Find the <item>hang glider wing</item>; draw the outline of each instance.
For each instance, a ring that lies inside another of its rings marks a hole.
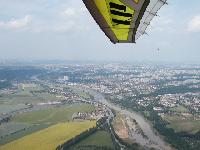
[[[151,0],[142,18],[140,22],[140,24],[137,30],[135,37],[136,40],[140,38],[143,34],[146,34],[146,30],[147,28],[150,24],[152,20],[155,16],[159,16],[157,14],[158,10],[160,10],[161,9],[163,5],[167,4],[167,0]]]
[[[146,29],[155,15],[156,15],[158,10],[165,4],[167,0],[83,0],[88,10],[102,30],[111,41],[111,42],[116,43],[135,43],[135,42],[139,37],[145,33]]]
[[[83,1],[91,14],[97,23],[109,39],[114,43],[134,43],[135,41],[135,36],[140,23],[140,21],[146,10],[146,9],[150,2],[150,0],[83,0]]]

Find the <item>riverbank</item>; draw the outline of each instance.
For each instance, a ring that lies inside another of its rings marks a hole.
[[[102,94],[97,92],[97,91],[90,89],[83,89],[86,91],[94,97],[94,101],[99,101],[104,104],[111,108],[112,109],[121,113],[137,121],[138,125],[140,126],[144,133],[148,138],[147,140],[146,138],[146,142],[139,140],[141,139],[136,140],[138,143],[144,146],[151,147],[162,150],[169,150],[173,149],[156,133],[155,132],[150,122],[140,114],[136,112],[128,110],[123,109],[119,106],[115,105],[111,103],[107,100],[105,98]]]

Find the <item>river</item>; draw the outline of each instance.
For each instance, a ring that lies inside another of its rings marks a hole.
[[[125,115],[133,119],[135,119],[143,131],[145,135],[146,135],[154,146],[154,148],[162,150],[168,150],[172,149],[169,145],[164,142],[162,138],[161,138],[157,135],[156,135],[148,121],[141,115],[139,113],[132,111],[126,110],[122,110],[121,107],[110,103],[110,102],[106,100],[102,94],[93,90],[89,89],[83,89],[92,95],[94,96],[94,100],[102,103],[115,110],[120,112]],[[141,140],[136,141],[142,145],[144,145],[144,142]]]

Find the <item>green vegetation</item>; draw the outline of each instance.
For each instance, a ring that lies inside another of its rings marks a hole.
[[[170,123],[171,124],[167,125],[168,128],[172,128],[176,131],[174,132],[186,132],[192,134],[193,134],[197,133],[200,129],[200,119],[199,121],[192,119],[194,118],[188,117],[186,118],[182,116],[174,115],[172,116],[166,115],[164,119]]]
[[[17,104],[24,104],[28,103],[35,104],[43,102],[56,101],[61,99],[55,96],[57,95],[55,95],[51,94],[46,91],[48,90],[36,84],[22,84],[18,89],[16,92],[8,94],[1,95],[0,99],[0,103],[6,105],[11,105],[15,106]]]
[[[13,134],[6,136],[2,138],[1,137],[0,144],[1,145],[2,145],[18,139],[27,135],[31,134],[35,132],[46,128],[49,127],[49,124],[39,124],[37,125],[32,125],[27,128],[23,128],[23,130],[16,130],[16,129],[15,127],[16,132]],[[6,130],[3,132],[6,132],[7,128]]]
[[[112,149],[114,149],[114,145],[113,145],[111,137],[109,133],[105,131],[101,130],[96,132],[95,133],[88,137],[84,139],[75,145],[71,148],[69,149],[72,150],[76,150],[80,149],[84,147],[90,147],[94,146],[99,147],[106,147]]]
[[[122,106],[128,109],[139,112],[145,116],[148,120],[152,122],[153,127],[162,135],[163,135],[166,141],[167,142],[177,149],[184,150],[195,150],[199,148],[200,144],[200,133],[199,128],[200,124],[198,120],[196,120],[193,118],[187,118],[187,114],[185,117],[184,115],[177,112],[180,115],[177,117],[164,119],[157,115],[159,114],[153,110],[153,107],[157,105],[158,104],[156,100],[146,107],[141,106],[136,103],[135,99],[139,98],[137,97],[129,97],[129,98],[122,100],[124,101],[117,100],[113,100],[111,99],[112,102]],[[186,111],[185,109],[181,108],[175,108],[175,111]],[[181,117],[183,117],[186,119],[181,119]],[[143,96],[139,97],[142,98],[142,97]],[[171,120],[171,125],[170,123]]]
[[[85,104],[73,104],[71,105],[48,108],[40,110],[19,114],[10,120],[12,121],[7,124],[3,125],[5,126],[0,126],[0,130],[2,134],[0,134],[1,137],[0,144],[5,144],[9,142],[29,134],[34,132],[45,128],[58,123],[63,122],[71,121],[72,119],[72,114],[76,112],[90,112],[95,110],[93,109],[95,109],[93,105]],[[3,136],[3,132],[4,134],[6,132],[6,136]],[[14,131],[14,135],[10,133]],[[22,127],[19,127],[21,123]],[[7,132],[10,130],[11,132]],[[10,125],[9,124],[12,124],[12,126]]]
[[[179,107],[170,108],[170,110],[175,112],[182,113],[188,113],[189,112],[187,108],[183,106],[177,106]]]
[[[85,99],[89,99],[90,97],[90,95],[84,92],[80,92],[82,91],[78,92],[78,95],[83,98]]]
[[[29,135],[0,147],[0,150],[29,150],[27,149],[36,150],[40,149],[43,150],[55,150],[58,145],[62,144],[66,141],[67,141],[85,131],[96,126],[96,121],[86,121],[84,122],[78,122],[64,123],[60,123],[56,125],[50,127],[37,132]]]
[[[2,105],[1,103],[0,108],[0,114],[5,113],[6,113],[17,110],[25,108],[27,108],[27,106],[23,104],[13,105],[4,105],[6,104]]]
[[[76,112],[91,112],[95,109],[93,105],[85,104],[74,104],[72,105],[64,106],[53,108],[44,109],[36,111],[20,114],[14,117],[12,121],[17,122],[22,122],[38,124],[45,123],[56,123],[60,122],[71,121],[72,119],[72,115]]]
[[[84,98],[84,99],[88,99],[91,98],[91,95],[83,90],[81,90],[76,88],[72,88],[75,93],[77,93],[78,96]]]
[[[19,123],[9,122],[5,124],[2,124],[0,127],[0,137],[2,137],[7,135],[12,134],[19,130],[22,130],[29,127],[29,124],[23,123]]]

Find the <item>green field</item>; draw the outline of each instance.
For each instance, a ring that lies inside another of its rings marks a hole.
[[[182,113],[188,113],[189,112],[188,109],[183,106],[179,106],[177,107],[171,108],[170,110],[175,112]]]
[[[28,106],[24,104],[12,105],[4,105],[0,104],[0,114],[4,113],[8,113],[13,111],[25,108],[28,108]]]
[[[46,123],[56,123],[60,122],[71,121],[72,119],[72,115],[76,112],[91,112],[95,109],[93,105],[85,104],[74,104],[72,105],[64,106],[53,108],[44,109],[42,110],[25,113],[18,115],[15,117],[14,117],[12,121],[17,122],[21,122],[37,124]]]
[[[85,104],[74,104],[65,106],[58,107],[45,109],[31,112],[23,113],[16,116],[7,124],[1,125],[0,128],[1,134],[0,132],[0,137],[4,136],[0,141],[0,144],[5,144],[9,142],[34,132],[45,128],[58,123],[63,122],[71,121],[72,119],[72,114],[76,112],[90,112],[95,110],[93,109],[95,109],[93,105]],[[14,134],[9,134],[11,132],[17,132]],[[5,136],[6,133],[9,136]]]
[[[4,137],[0,139],[0,146],[13,141],[25,136],[33,133],[46,128],[50,126],[47,124],[41,124],[37,125],[32,125],[27,128],[24,130],[17,130],[17,128],[14,129],[18,131],[14,134],[7,136]],[[9,130],[8,128],[7,130]]]
[[[81,91],[80,90],[77,94],[81,97],[85,99],[89,99],[90,97],[90,95],[84,92]]]
[[[33,85],[31,88],[31,86],[23,88],[19,87],[17,91],[13,93],[1,95],[0,100],[0,104],[5,105],[11,105],[13,106],[17,104],[22,104],[29,103],[36,104],[41,102],[45,102],[52,101],[60,100],[56,95],[50,94],[44,91],[45,89],[42,87],[38,85]]]
[[[96,121],[87,121],[83,122],[77,122],[65,123],[61,123],[54,125],[50,127],[37,132],[26,136],[22,138],[15,141],[9,143],[0,147],[0,150],[55,150],[57,146],[64,143],[65,142],[85,131],[88,130],[88,129],[96,126]]]
[[[53,106],[29,112],[20,113],[15,116],[7,123],[0,125],[0,145],[4,145],[15,140],[17,140],[23,137],[44,129],[56,124],[61,123],[68,122],[72,121],[72,115],[76,112],[91,112],[95,110],[95,108],[93,105],[85,104],[76,104],[57,106]],[[19,87],[17,91],[9,94],[4,94],[0,96],[0,115],[3,113],[7,113],[24,108],[28,107],[26,104],[28,103],[35,104],[43,102],[56,101],[61,99],[57,97],[57,95],[50,94],[46,92],[47,90],[39,85],[33,84],[24,84]],[[81,92],[82,96],[88,96],[82,93]]]
[[[170,123],[167,127],[169,128],[173,128],[175,131],[176,132],[187,132],[193,134],[198,133],[196,132],[200,131],[200,120],[195,120],[191,117],[189,117],[185,119],[184,119],[180,116],[175,115],[173,116],[165,116],[165,118],[164,119]]]
[[[97,131],[97,132],[86,138],[75,145],[69,150],[78,150],[83,148],[84,147],[90,147],[90,150],[92,146],[101,147],[106,147],[112,149],[114,149],[114,147],[111,137],[109,133],[105,131]]]
[[[90,97],[90,95],[84,91],[77,88],[72,88],[72,90],[76,93],[77,93],[78,96],[84,98],[85,99],[89,99]]]
[[[0,137],[1,137],[11,134],[15,133],[17,131],[22,130],[29,127],[30,125],[26,123],[19,123],[9,122],[5,124],[2,124],[0,127]]]

